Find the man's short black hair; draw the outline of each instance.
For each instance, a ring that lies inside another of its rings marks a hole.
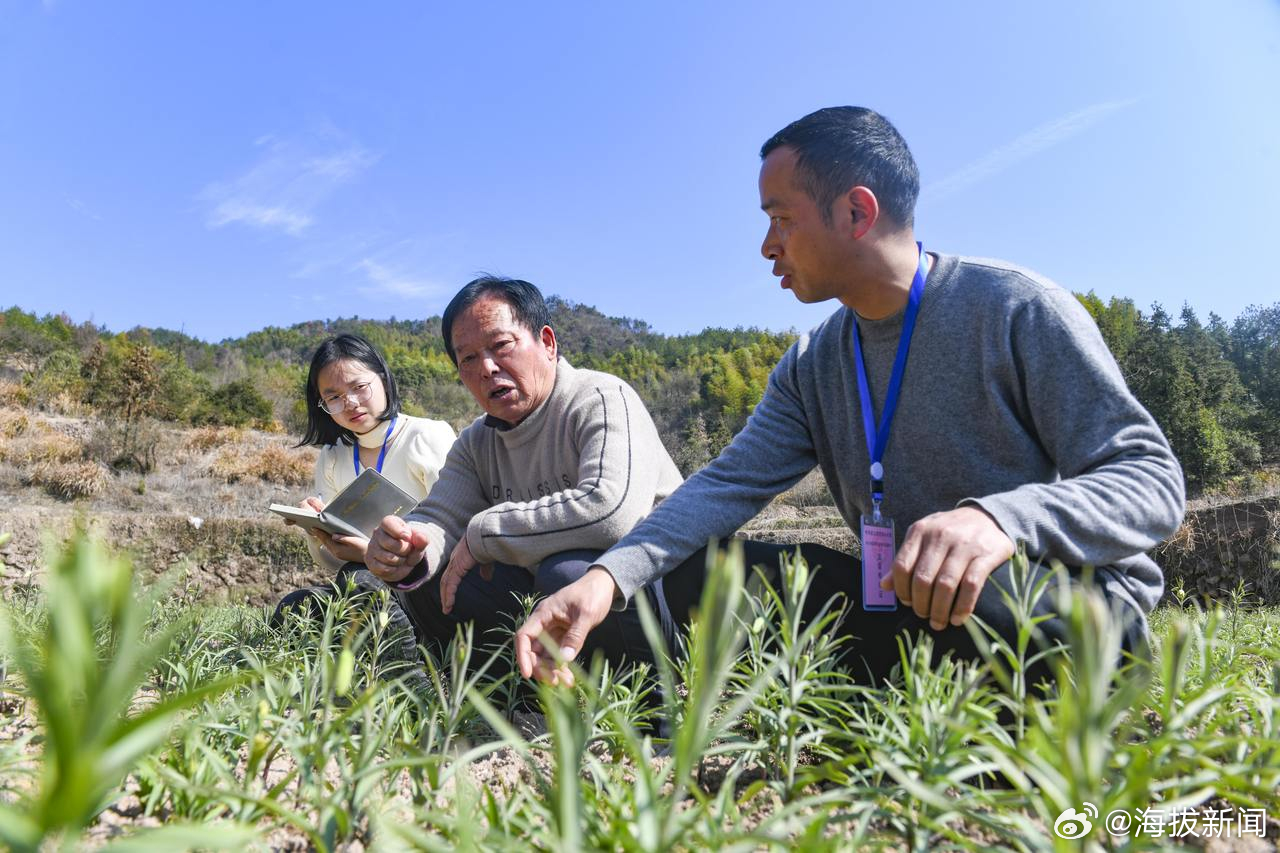
[[[855,186],[865,186],[874,193],[882,211],[901,226],[912,226],[919,189],[918,169],[904,139],[888,120],[873,110],[849,106],[822,108],[788,125],[766,141],[761,150],[762,160],[777,148],[785,146],[795,150],[802,188],[817,205],[825,222],[831,226],[831,209],[836,199]]]
[[[453,345],[452,332],[453,323],[461,313],[484,297],[492,295],[502,299],[509,305],[512,315],[518,323],[529,329],[535,338],[540,336],[542,328],[550,325],[550,315],[544,299],[539,289],[527,281],[487,275],[475,279],[464,286],[453,298],[445,309],[442,319],[442,334],[446,351],[456,366],[457,358]]]
[[[357,439],[352,431],[338,425],[330,415],[320,408],[319,373],[329,365],[342,360],[355,361],[377,374],[383,383],[387,402],[386,409],[377,415],[377,421],[384,422],[399,414],[401,405],[396,383],[383,357],[368,340],[357,334],[345,333],[324,341],[317,349],[311,361],[305,391],[308,422],[306,432],[298,446],[313,445],[319,446],[339,444],[354,445]]]

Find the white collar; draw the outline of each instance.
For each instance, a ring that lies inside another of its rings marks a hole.
[[[380,448],[387,439],[387,434],[390,427],[390,422],[385,429],[382,423],[377,424],[375,427],[362,434],[356,434],[356,438],[359,445],[364,448]]]

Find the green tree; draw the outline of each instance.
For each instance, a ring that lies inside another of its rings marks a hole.
[[[44,363],[64,342],[59,340],[59,324],[47,317],[43,323],[34,316],[14,307],[0,314],[0,358],[24,374],[33,374],[39,371]]]
[[[1144,320],[1141,313],[1130,299],[1113,298],[1106,304],[1090,290],[1088,294],[1076,296],[1092,316],[1113,356],[1122,366],[1125,362],[1130,350],[1145,327]]]
[[[210,384],[207,378],[193,371],[181,355],[165,351],[157,351],[160,392],[156,401],[154,411],[155,416],[163,420],[174,421],[188,420],[194,408],[209,393]]]
[[[271,402],[266,399],[250,379],[240,379],[225,384],[215,389],[199,404],[193,417],[193,422],[199,424],[231,426],[245,426],[251,424],[260,428],[270,428],[273,420],[273,408]]]
[[[1229,335],[1229,353],[1245,387],[1249,390],[1257,406],[1250,419],[1251,430],[1260,442],[1263,460],[1271,463],[1280,462],[1280,302],[1269,307],[1251,306],[1233,323]]]
[[[1261,460],[1258,439],[1250,432],[1250,422],[1257,407],[1252,397],[1243,384],[1236,367],[1229,358],[1229,341],[1225,326],[1217,315],[1210,315],[1209,326],[1203,326],[1190,306],[1184,306],[1180,324],[1172,331],[1186,356],[1189,369],[1195,382],[1197,399],[1207,414],[1200,416],[1213,422],[1212,432],[1220,434],[1227,447],[1230,462],[1226,474],[1236,474],[1258,466]]]
[[[1150,319],[1130,349],[1123,367],[1130,388],[1161,426],[1183,468],[1190,488],[1195,491],[1217,484],[1232,470],[1233,462],[1225,432],[1204,404],[1183,343],[1173,332],[1169,315],[1158,305],[1154,305]]]
[[[161,410],[163,401],[162,362],[169,357],[148,344],[135,341],[124,335],[118,335],[106,341],[99,340],[81,362],[80,371],[85,391],[85,401],[93,405],[102,413],[103,423],[99,431],[100,457],[115,468],[128,468],[144,472],[152,470],[159,436],[150,420]]]
[[[81,361],[77,353],[71,350],[60,350],[55,352],[46,360],[41,369],[30,377],[33,398],[38,404],[48,405],[62,398],[78,402],[84,397],[85,392],[84,381],[81,375]]]

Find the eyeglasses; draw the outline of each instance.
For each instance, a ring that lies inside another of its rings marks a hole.
[[[372,384],[366,382],[354,385],[349,393],[332,395],[322,398],[317,405],[322,410],[331,416],[340,414],[349,406],[356,406],[366,404],[372,398]]]

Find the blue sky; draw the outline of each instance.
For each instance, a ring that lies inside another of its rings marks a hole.
[[[931,249],[1015,260],[1074,290],[1162,303],[1175,315],[1183,303],[1233,319],[1248,305],[1280,301],[1267,249],[1280,214],[1280,2],[854,3],[171,3],[0,0],[0,306],[69,314],[114,329],[161,325],[214,341],[271,325],[342,316],[417,318],[439,313],[455,290],[480,270],[527,278],[549,292],[676,333],[716,325],[808,328],[835,306],[802,306],[779,287],[758,251],[766,223],[757,195],[758,148],[773,131],[813,109],[831,104],[871,105],[892,119],[911,144],[923,176],[917,233]]]

